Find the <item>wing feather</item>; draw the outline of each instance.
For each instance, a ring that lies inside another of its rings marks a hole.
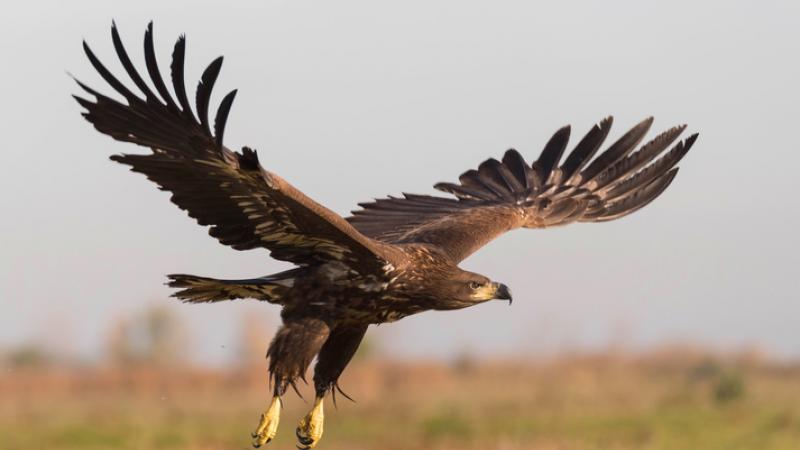
[[[505,178],[499,172],[498,168],[502,164],[494,158],[490,158],[479,165],[478,172],[478,178],[483,185],[499,197],[508,198],[511,194],[512,190],[512,186],[506,182]]]
[[[209,105],[211,93],[221,68],[222,58],[215,59],[202,74],[195,97],[198,121],[194,117],[186,94],[184,78],[185,38],[181,35],[174,48],[171,69],[173,86],[177,101],[170,95],[159,72],[153,49],[152,22],[145,33],[144,50],[148,74],[161,99],[150,89],[133,65],[121,41],[115,24],[112,28],[112,38],[117,55],[126,71],[145,98],[140,98],[109,72],[84,41],[84,50],[92,65],[112,88],[125,98],[126,104],[110,98],[76,80],[81,88],[94,97],[94,101],[74,96],[86,111],[82,114],[97,130],[118,140],[149,147],[152,153],[112,155],[111,160],[130,166],[132,171],[141,173],[158,185],[160,189],[171,192],[171,201],[184,210],[201,225],[210,226],[209,233],[222,243],[239,250],[266,248],[275,258],[305,265],[341,260],[355,270],[378,271],[391,255],[390,247],[366,237],[335,213],[310,199],[278,176],[261,168],[256,152],[246,147],[237,153],[225,148],[222,140],[226,123],[236,92],[232,91],[224,97],[216,114],[213,135],[209,120]]]
[[[208,114],[211,92],[221,69],[223,58],[221,55],[213,61],[205,70],[201,76],[196,93],[196,102],[197,114],[204,129],[207,135],[211,135]]]
[[[591,181],[604,170],[615,163],[633,150],[644,137],[651,126],[653,122],[653,118],[649,117],[638,124],[621,137],[605,151],[590,163],[581,173],[581,178],[584,183]]]
[[[508,149],[505,153],[502,160],[503,162],[503,167],[513,174],[516,181],[515,185],[518,186],[514,191],[523,191],[530,188],[527,172],[530,170],[526,162],[520,153],[514,149]]]
[[[569,180],[583,168],[591,159],[605,140],[611,128],[613,122],[613,118],[609,116],[593,127],[576,146],[574,150],[569,155],[561,168],[565,180]]]
[[[227,94],[221,101],[215,117],[214,132],[215,136],[215,140],[217,147],[222,147],[222,145],[225,128],[231,107],[238,91],[234,89]]]
[[[154,93],[150,89],[135,68],[128,55],[126,50],[123,45],[115,22],[112,22],[112,27],[111,29],[113,45],[120,61],[129,76],[136,85],[145,96],[148,101],[152,101],[156,98]]]
[[[565,126],[558,130],[551,138],[545,146],[538,159],[534,164],[534,169],[537,173],[539,178],[545,182],[549,180],[552,172],[559,162],[568,143],[570,134],[570,126]]]
[[[195,122],[191,107],[189,103],[186,91],[184,78],[185,56],[185,52],[186,40],[185,35],[180,35],[173,48],[172,61],[170,66],[171,70],[171,76],[173,85],[173,89],[180,105],[180,109],[183,115],[190,121]]]
[[[179,110],[168,90],[159,70],[154,48],[153,29],[153,23],[151,20],[145,32],[144,43],[145,62],[149,76],[164,102],[166,102],[166,106],[169,111],[174,113]]]
[[[608,117],[593,127],[568,155],[562,165],[558,166],[568,143],[570,127],[559,129],[545,146],[538,160],[529,166],[516,150],[508,150],[501,161],[490,159],[481,164],[478,170],[470,170],[461,175],[458,183],[436,183],[436,189],[455,195],[456,199],[405,194],[404,198],[388,198],[360,204],[363,209],[355,211],[348,220],[366,235],[391,243],[422,242],[441,246],[454,260],[461,260],[500,234],[518,227],[535,228],[550,227],[576,222],[602,222],[617,219],[644,207],[660,195],[671,183],[677,172],[675,166],[687,153],[697,138],[695,133],[664,153],[685,129],[685,125],[671,128],[634,151],[651,127],[653,119],[647,118],[625,133],[597,157],[593,158],[608,136],[613,119]]]

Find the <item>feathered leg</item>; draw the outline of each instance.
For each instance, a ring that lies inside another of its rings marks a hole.
[[[347,397],[339,388],[337,383],[339,377],[355,353],[367,329],[367,325],[339,325],[331,331],[330,335],[320,350],[315,368],[314,380],[316,392],[316,397],[313,409],[299,422],[296,432],[299,443],[298,448],[305,449],[310,449],[316,446],[322,436],[324,419],[324,398],[329,390],[335,395],[334,388]]]
[[[310,363],[320,350],[329,335],[329,326],[321,320],[312,318],[286,320],[273,339],[268,351],[270,380],[273,385],[273,399],[268,409],[262,414],[256,431],[252,434],[254,447],[258,447],[271,441],[276,434],[279,421],[281,405],[281,398],[290,385],[297,391],[295,383],[298,377],[305,380],[305,373]]]

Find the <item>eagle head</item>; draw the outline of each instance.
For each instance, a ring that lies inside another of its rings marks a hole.
[[[495,282],[483,275],[463,270],[444,252],[426,245],[412,245],[405,249],[409,260],[398,269],[389,287],[395,297],[403,297],[420,306],[422,309],[447,310],[461,309],[491,300],[508,300],[511,304],[512,297],[510,289],[502,283]]]
[[[472,272],[456,269],[443,278],[437,281],[434,288],[436,300],[433,309],[442,310],[459,309],[492,300],[508,300],[511,304],[512,298],[510,289],[502,283],[494,282],[485,276]]]

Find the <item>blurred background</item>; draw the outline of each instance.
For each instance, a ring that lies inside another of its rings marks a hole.
[[[205,65],[221,53],[226,57],[214,104],[231,88],[240,88],[226,131],[227,145],[257,147],[263,164],[317,200],[345,216],[359,202],[399,192],[432,193],[433,182],[455,180],[460,173],[513,146],[533,160],[553,131],[570,122],[577,137],[606,115],[616,116],[612,139],[646,116],[655,115],[654,132],[685,122],[701,136],[670,189],[651,206],[617,222],[508,233],[461,265],[510,285],[516,300],[511,308],[499,302],[456,312],[423,314],[372,329],[341,385],[358,403],[342,400],[329,413],[321,448],[540,449],[800,449],[800,284],[797,123],[800,118],[798,2],[470,2],[409,1],[391,4],[363,1],[128,2],[18,2],[0,18],[5,65],[0,75],[4,148],[0,191],[0,449],[143,448],[244,449],[269,396],[264,352],[280,320],[277,307],[250,301],[188,306],[169,299],[164,274],[177,272],[228,278],[259,276],[288,268],[262,251],[237,252],[220,245],[142,177],[106,160],[108,155],[134,149],[93,131],[69,95],[79,91],[65,71],[102,91],[110,92],[82,54],[81,39],[123,80],[108,31],[114,18],[135,63],[142,64],[141,41],[147,22],[152,19],[161,68],[166,70],[175,38],[188,34],[187,83],[193,86]],[[293,448],[293,424],[308,406],[291,394],[275,448]]]

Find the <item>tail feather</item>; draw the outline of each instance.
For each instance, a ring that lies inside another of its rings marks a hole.
[[[274,275],[251,279],[233,280],[223,280],[184,274],[170,274],[167,286],[180,289],[171,296],[188,303],[206,303],[246,298],[250,298],[273,303],[279,303],[285,292],[292,287],[294,277],[279,277]]]

